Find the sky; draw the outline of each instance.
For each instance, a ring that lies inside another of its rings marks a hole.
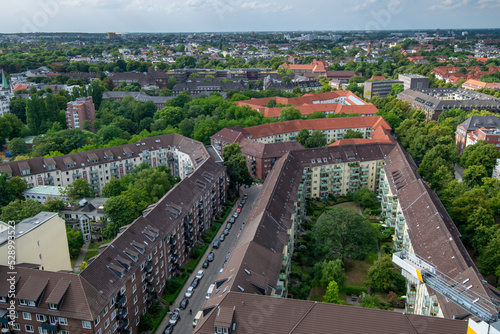
[[[352,30],[444,29],[499,28],[500,0],[422,0],[418,1],[400,0],[316,0],[312,2],[301,0],[32,0],[10,1],[4,0],[1,6],[0,33],[39,32],[92,32],[96,33],[113,32],[121,33],[146,32],[186,32],[277,31]]]

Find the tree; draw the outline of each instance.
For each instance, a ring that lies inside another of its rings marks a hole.
[[[309,130],[308,130],[304,128],[300,130],[296,138],[297,143],[298,142],[305,147],[307,140],[310,137]]]
[[[48,199],[43,203],[44,207],[43,211],[54,212],[58,212],[62,210],[65,206],[65,205],[64,201],[60,199],[55,198],[53,199]]]
[[[366,208],[370,206],[377,201],[377,195],[373,192],[369,190],[366,186],[363,186],[362,188],[357,191],[353,194],[353,200],[363,208]]]
[[[172,96],[172,92],[171,90],[167,88],[164,88],[160,90],[159,95],[160,96]]]
[[[63,195],[67,197],[70,201],[74,201],[85,197],[95,197],[92,186],[84,179],[82,178],[83,179],[78,179],[66,187],[67,188],[63,190]]]
[[[338,292],[339,294],[339,289],[337,283],[333,280],[328,284],[327,289],[325,294],[323,297],[323,301],[327,303],[338,304],[342,304],[343,302],[339,299]]]
[[[137,177],[134,186],[135,191],[141,191],[148,195],[147,201],[152,203],[156,202],[165,194],[171,189],[175,181],[171,175],[170,171],[163,171],[158,168],[150,168],[140,172]]]
[[[337,259],[338,260],[329,261],[325,260],[322,262],[318,262],[315,266],[319,267],[314,270],[319,272],[315,277],[316,285],[323,287],[326,287],[330,281],[334,281],[338,283],[341,287],[346,281],[345,270],[343,264],[341,260]]]
[[[241,147],[238,143],[234,143],[224,147],[222,154],[224,161],[224,166],[226,166],[230,184],[234,189],[238,190],[241,185],[245,185],[249,186],[252,184],[253,180],[248,170],[247,163],[245,157],[241,152]]]
[[[24,198],[24,192],[27,188],[27,184],[26,180],[16,176],[17,177],[13,177],[8,180],[7,181],[7,185],[13,192],[16,198],[23,200]]]
[[[318,147],[322,147],[326,145],[327,142],[326,137],[321,130],[314,130],[312,134],[306,141],[305,147],[310,148]]]
[[[1,173],[0,174],[0,207],[2,207],[8,204],[12,201],[15,200],[17,192],[12,185],[8,183],[7,176],[7,174]],[[4,220],[7,221],[9,220]]]
[[[479,257],[479,266],[482,272],[487,275],[493,275],[499,272],[500,264],[500,230],[497,229],[494,235],[490,236],[490,240]]]
[[[276,105],[276,101],[275,99],[272,99],[268,100],[268,101],[266,105],[266,107],[270,108],[274,108]]]
[[[485,167],[487,175],[491,175],[494,167],[496,163],[496,159],[500,158],[500,153],[494,144],[490,144],[485,141],[478,141],[476,144],[467,146],[464,150],[461,158],[460,163],[466,168],[473,165],[481,165]]]
[[[17,224],[22,220],[33,216],[44,210],[44,208],[42,204],[32,199],[28,199],[24,201],[17,199],[7,205],[2,208],[2,212],[0,216],[0,221],[16,221]]]
[[[466,181],[470,186],[481,185],[482,185],[482,179],[489,176],[488,175],[486,168],[482,165],[471,165],[464,169],[463,180]]]
[[[392,87],[390,94],[392,96],[396,97],[399,93],[403,92],[404,88],[403,85],[399,84],[393,84]]]
[[[105,184],[102,190],[102,196],[105,197],[110,197],[119,196],[122,192],[126,190],[126,188],[119,179],[117,179],[113,177],[107,184]]]
[[[74,258],[78,256],[81,248],[84,244],[84,240],[83,235],[81,231],[75,228],[71,228],[67,227],[66,230],[69,252],[71,257]]]
[[[360,301],[360,305],[365,308],[370,308],[375,309],[379,308],[381,301],[380,303],[380,298],[376,295],[370,295],[362,291]]]
[[[352,259],[364,259],[367,254],[376,249],[376,237],[375,232],[370,223],[357,213],[351,210],[342,208],[334,207],[323,214],[314,227],[313,234],[320,252],[326,253],[329,258],[337,258],[341,260]]]
[[[103,230],[104,237],[108,239],[116,236],[119,231],[119,228],[125,225],[132,223],[135,219],[141,215],[143,210],[150,204],[147,200],[147,194],[143,191],[137,190],[132,188],[132,189],[126,191],[121,195],[109,199],[104,205],[104,210],[107,217],[110,221]]]
[[[343,139],[360,138],[364,138],[363,134],[361,132],[350,130],[352,129],[348,129],[345,134],[344,133]]]
[[[365,281],[367,285],[377,290],[382,291],[388,291],[392,283],[395,276],[394,265],[389,254],[376,260],[373,266],[368,269],[367,277]]]
[[[281,121],[285,121],[301,119],[302,117],[301,113],[299,109],[292,107],[288,107],[290,108],[283,108],[281,111],[279,119]]]
[[[10,150],[12,156],[14,157],[20,155],[28,153],[28,148],[23,138],[13,138],[9,143],[9,152]]]

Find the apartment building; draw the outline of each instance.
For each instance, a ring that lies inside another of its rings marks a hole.
[[[291,151],[278,160],[266,180],[226,265],[215,281],[217,289],[202,307],[205,316],[196,329],[203,328],[205,321],[209,321],[207,326],[223,327],[222,320],[212,323],[214,315],[224,311],[221,306],[225,298],[234,293],[242,293],[254,296],[287,297],[288,281],[298,227],[305,216],[307,198],[321,198],[331,195],[341,195],[358,190],[363,186],[378,193],[382,202],[383,216],[387,217],[386,224],[396,229],[394,244],[395,249],[405,249],[433,264],[439,272],[459,282],[472,281],[469,289],[487,297],[489,302],[498,305],[494,298],[499,292],[483,280],[461,241],[459,232],[434,192],[427,187],[416,171],[416,165],[408,154],[396,143],[371,143],[342,145]],[[412,280],[404,273],[408,280],[407,313],[435,316],[448,319],[452,319],[465,315],[466,311],[421,283]],[[261,328],[265,331],[280,332],[280,326]],[[301,332],[311,332],[317,320]],[[242,297],[237,300],[243,307],[247,297]],[[227,315],[223,317],[232,325],[231,317]],[[284,305],[290,301],[281,301]]]
[[[210,137],[211,144],[218,153],[222,156],[222,152],[224,147],[231,144],[235,143],[240,142],[241,139],[246,138],[250,136],[248,132],[239,126],[235,126],[233,127],[225,128],[219,131],[215,134]]]
[[[67,334],[78,333],[108,334],[115,333],[136,333],[140,318],[149,308],[154,300],[163,293],[166,281],[178,272],[179,267],[189,261],[189,256],[204,230],[210,227],[226,199],[226,170],[209,158],[199,166],[190,177],[183,180],[176,185],[155,204],[147,208],[142,215],[131,224],[122,228],[120,234],[110,243],[100,249],[100,253],[96,257],[89,259],[87,267],[79,274],[16,267],[16,274],[7,276],[8,268],[0,265],[0,328],[7,333],[54,332]],[[12,326],[6,321],[8,313],[7,309],[12,301],[16,306],[16,318]],[[15,298],[8,297],[10,282],[6,279],[15,276],[14,282],[16,293]]]
[[[471,145],[480,140],[485,140],[489,143],[494,144],[500,149],[500,118],[493,116],[473,116],[457,126],[455,134],[455,142],[458,150],[461,156],[466,146]]]
[[[368,81],[364,82],[364,97],[370,99],[371,99],[375,96],[384,97],[388,96],[391,93],[393,84],[398,84],[403,85],[403,81],[399,80],[374,80],[372,81]]]
[[[84,241],[89,241],[91,240],[102,241],[102,231],[106,224],[104,208],[104,205],[109,198],[97,197],[95,198],[84,198],[74,205],[64,208],[59,212],[60,216],[65,220],[66,226],[78,229],[82,232]]]
[[[48,158],[38,157],[20,161],[9,162],[0,164],[0,173],[6,173],[9,177],[18,176],[27,181],[27,189],[43,185],[60,186],[65,187],[71,184],[74,180],[82,178],[91,184],[96,195],[100,195],[103,186],[113,178],[120,178],[129,173],[137,166],[142,163],[146,163],[153,167],[164,165],[171,169],[173,175],[183,178],[187,177],[209,157],[206,147],[201,143],[177,134],[168,134],[148,138],[144,138],[135,143]]]
[[[103,101],[111,100],[121,102],[125,96],[130,96],[141,103],[145,103],[150,101],[154,103],[157,109],[160,110],[164,108],[166,101],[173,98],[173,96],[150,96],[143,92],[142,91],[138,92],[113,91],[107,91],[103,93]]]
[[[311,333],[356,333],[361,334],[384,333],[405,333],[426,334],[430,333],[463,334],[467,333],[467,322],[458,320],[436,318],[430,319],[423,316],[343,305],[339,305],[303,300],[276,298],[237,291],[229,291],[207,309],[194,331],[195,334],[230,333],[234,334],[245,333],[268,333],[279,334],[298,333],[302,334]]]
[[[398,80],[402,81],[404,90],[409,89],[425,89],[429,88],[430,78],[422,75],[414,74],[410,73],[406,73],[404,74],[399,74],[398,76]]]
[[[72,270],[69,256],[68,245],[64,220],[58,217],[57,213],[45,212],[41,212],[32,217],[25,219],[17,224],[14,229],[3,230],[0,234],[0,265],[8,266],[14,259],[16,267],[20,265],[37,268],[50,271],[68,271]],[[9,238],[14,238],[15,246],[15,257],[10,257]]]
[[[35,200],[42,204],[44,204],[46,200],[60,199],[64,200],[66,198],[60,194],[64,189],[64,187],[52,186],[47,186],[39,186],[35,187],[25,190],[23,194],[25,199],[30,199]]]
[[[88,97],[84,97],[78,98],[74,101],[68,102],[66,112],[66,121],[68,129],[79,129],[83,128],[83,123],[87,120],[90,124],[91,132],[95,132],[93,124],[96,118],[95,113],[95,107],[91,96]]]
[[[329,66],[326,62],[322,60],[318,60],[314,59],[311,64],[290,64],[286,62],[280,66],[281,68],[286,70],[288,69],[292,71],[296,74],[302,75],[306,73],[314,73],[319,75],[326,76],[327,71],[329,71]]]

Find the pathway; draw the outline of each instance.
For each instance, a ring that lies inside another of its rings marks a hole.
[[[83,262],[85,258],[85,256],[88,250],[89,244],[90,246],[90,241],[86,241],[88,242],[85,242],[81,249],[78,257],[73,268],[73,270],[76,274],[77,273],[81,270],[80,266]]]

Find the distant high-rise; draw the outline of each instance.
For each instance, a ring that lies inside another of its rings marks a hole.
[[[114,32],[108,32],[107,34],[107,38],[110,39],[116,39],[120,38],[120,35]]]
[[[67,103],[66,116],[67,128],[72,129],[83,128],[83,124],[86,120],[90,122],[90,128],[93,133],[94,131],[93,123],[95,120],[95,107],[93,102],[92,97],[84,97],[80,98],[77,98],[76,101],[72,101]]]

